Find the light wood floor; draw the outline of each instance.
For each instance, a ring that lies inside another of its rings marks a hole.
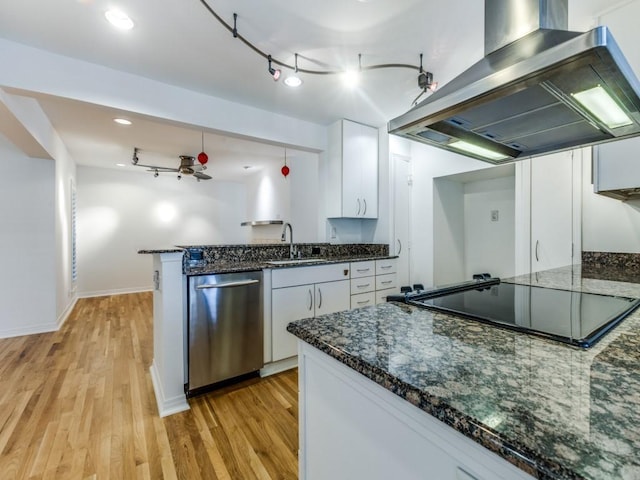
[[[149,372],[152,355],[152,295],[144,293],[79,300],[71,316],[59,332],[0,340],[0,478],[111,479],[297,479],[297,374],[295,370],[263,379],[256,379],[190,400],[191,410],[162,419],[158,415]]]

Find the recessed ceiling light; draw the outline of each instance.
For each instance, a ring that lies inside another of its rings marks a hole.
[[[121,167],[125,167],[126,165],[122,163],[117,163],[116,166]]]
[[[123,12],[119,10],[112,9],[105,12],[105,16],[108,21],[115,27],[122,30],[128,30],[133,29],[134,23],[130,17]]]
[[[303,83],[299,76],[293,75],[288,77],[284,80],[285,84],[290,87],[296,87],[300,86]]]
[[[114,118],[113,121],[121,125],[131,125],[132,123],[130,120],[122,118]]]

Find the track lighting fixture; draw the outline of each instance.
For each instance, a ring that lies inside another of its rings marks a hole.
[[[428,90],[433,92],[437,89],[438,83],[433,81],[433,74],[430,72],[424,71],[422,64],[423,54],[420,54],[420,62],[418,78],[418,85],[421,90],[420,94],[416,97],[412,104],[413,105],[417,105],[418,101]]]
[[[272,66],[272,59],[271,55],[268,55],[268,70],[274,81],[278,81],[281,75],[281,70],[279,69],[274,69]]]
[[[298,55],[296,52],[295,56],[294,73],[293,75],[289,75],[284,81],[285,84],[290,87],[297,87],[301,85],[302,84],[302,80],[301,79],[298,75]]]
[[[239,33],[237,25],[238,16],[235,12],[233,15],[233,26],[229,25],[205,0],[200,0],[201,3],[210,14],[225,28],[236,38],[242,42],[253,51],[264,58],[268,60],[268,71],[275,81],[279,80],[282,73],[281,69],[273,66],[274,65],[294,71],[295,75],[291,75],[286,78],[284,82],[287,86],[296,87],[303,83],[298,74],[329,75],[336,75],[349,73],[342,69],[328,70],[306,69],[298,67],[298,54],[295,52],[295,64],[293,65],[286,63],[275,58],[263,51]],[[399,63],[395,63],[368,65],[362,65],[362,55],[358,54],[358,68],[357,72],[380,69],[394,68],[398,68],[418,70],[419,74],[418,83],[422,91],[416,99],[414,103],[428,90],[434,91],[438,83],[433,82],[433,75],[429,72],[425,72],[422,67],[422,54],[420,54],[420,66]]]

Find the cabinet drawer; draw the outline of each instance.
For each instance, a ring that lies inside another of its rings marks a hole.
[[[371,276],[375,275],[376,270],[375,261],[366,261],[362,262],[351,262],[351,279],[355,278]]]
[[[386,297],[389,295],[397,294],[397,289],[395,288],[389,288],[391,289],[379,290],[375,292],[376,298],[376,304],[386,303]]]
[[[388,274],[397,272],[397,259],[387,259],[383,260],[375,260],[376,275]]]
[[[389,273],[391,274],[380,275],[376,276],[376,290],[381,290],[393,288],[396,288],[397,284],[397,273]]]
[[[363,307],[370,306],[375,304],[375,292],[370,292],[368,293],[364,293],[351,296],[351,309],[361,308]]]
[[[332,264],[312,266],[287,268],[281,268],[273,269],[272,274],[272,288],[279,288],[298,285],[310,284],[341,280],[349,279],[350,263],[340,263],[338,264]]]
[[[370,277],[364,277],[352,279],[351,278],[350,289],[352,295],[370,292],[374,291],[376,287],[376,277],[372,276]]]

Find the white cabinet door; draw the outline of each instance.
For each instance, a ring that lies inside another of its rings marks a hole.
[[[346,120],[341,120],[330,126],[329,133],[327,197],[328,201],[327,212],[329,217],[356,218],[377,218],[378,210],[378,129]]]
[[[572,153],[568,151],[535,158],[531,162],[531,272],[540,271],[572,264],[573,196],[573,170]]]
[[[360,215],[363,218],[370,218],[375,219],[378,215],[378,133],[377,129],[360,124],[360,142],[361,148],[360,167],[361,177],[360,196],[362,205],[362,209]]]
[[[343,217],[356,217],[360,216],[364,206],[361,196],[362,177],[361,160],[362,150],[361,125],[351,122],[343,121],[342,136],[343,145],[342,158],[342,175]]]
[[[333,313],[350,309],[350,280],[344,280],[317,284],[315,286],[315,316]]]
[[[285,330],[287,325],[292,321],[314,316],[314,285],[304,285],[275,289],[272,290],[272,351],[273,361],[280,360],[297,355],[297,338]]]
[[[411,227],[410,217],[411,213],[411,179],[410,158],[398,155],[393,155],[394,174],[393,189],[393,214],[394,245],[392,245],[392,251],[399,256],[397,265],[398,281],[400,285],[410,285],[410,240],[411,235],[410,231]]]

